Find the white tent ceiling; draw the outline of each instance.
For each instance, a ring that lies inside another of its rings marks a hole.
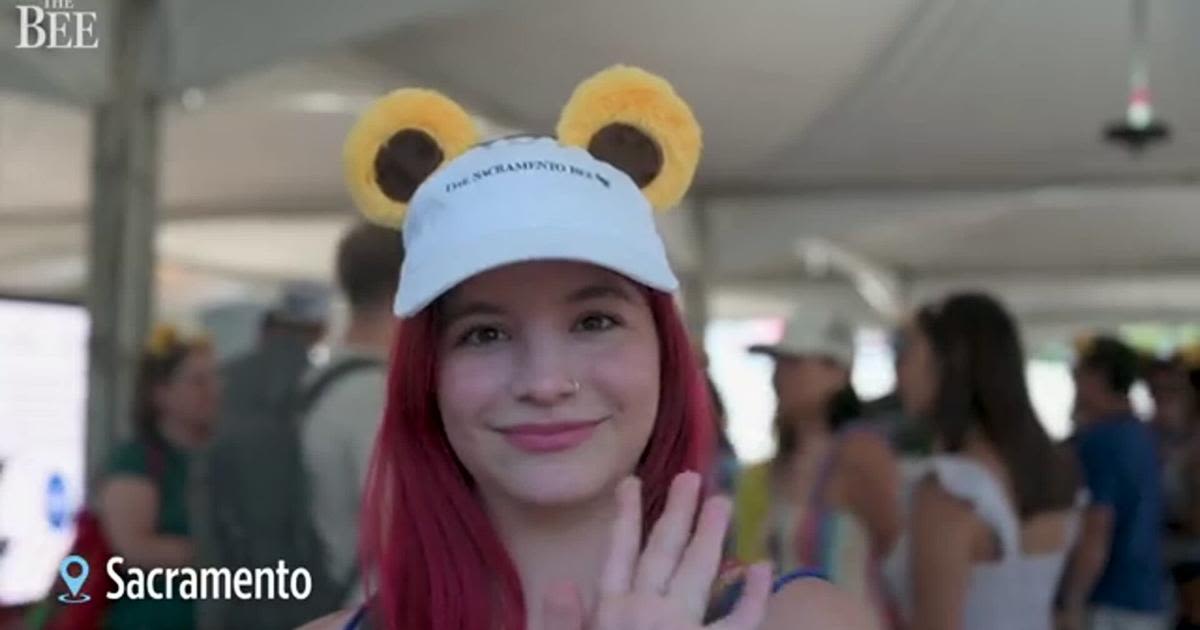
[[[817,278],[796,249],[799,238],[840,252],[907,302],[962,286],[998,290],[1031,324],[1196,319],[1200,305],[1200,106],[1200,1],[1151,0],[1151,76],[1157,109],[1175,130],[1173,141],[1136,157],[1100,141],[1102,125],[1120,116],[1127,96],[1129,5],[1126,0],[750,0],[739,3],[657,0],[474,2],[267,2],[167,1],[173,39],[160,82],[173,103],[190,86],[189,108],[172,104],[166,118],[162,174],[166,223],[159,240],[163,298],[179,308],[289,276],[327,277],[333,239],[351,215],[340,181],[340,142],[362,103],[393,87],[417,83],[443,89],[499,128],[546,132],[576,81],[616,61],[644,66],[669,77],[694,107],[705,129],[706,152],[692,200],[662,222],[672,253],[685,273],[708,273],[718,315],[761,313],[819,302],[866,314],[864,301],[839,274]],[[81,284],[90,133],[86,104],[103,92],[103,59],[76,51],[45,55],[11,49],[0,21],[0,149],[0,290],[71,295]],[[93,2],[102,17],[108,2]]]

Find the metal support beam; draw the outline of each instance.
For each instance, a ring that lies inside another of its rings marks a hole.
[[[823,238],[800,238],[795,245],[796,255],[801,258],[810,275],[822,276],[832,272],[837,272],[848,280],[864,301],[886,322],[897,323],[906,311],[904,289],[897,275],[889,269],[865,256]]]
[[[89,374],[87,461],[89,486],[93,485],[114,442],[130,433],[137,362],[151,312],[154,262],[153,240],[158,206],[158,178],[161,114],[152,84],[157,60],[162,56],[165,37],[160,0],[122,0],[116,3],[113,36],[105,44],[111,49],[112,92],[95,108],[93,122],[93,165],[88,302],[91,319]]]

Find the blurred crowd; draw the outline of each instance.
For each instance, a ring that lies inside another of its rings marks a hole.
[[[737,483],[736,549],[739,559],[772,558],[780,567],[813,566],[876,610],[879,628],[968,629],[1123,629],[1200,627],[1197,600],[1200,524],[1196,490],[1200,445],[1196,388],[1200,370],[1184,350],[1166,358],[1145,357],[1112,334],[1080,337],[1073,362],[1075,393],[1072,435],[1063,444],[1051,440],[1034,410],[1026,383],[1026,360],[1016,323],[1000,302],[985,294],[961,293],[918,309],[895,335],[897,386],[895,394],[864,406],[851,386],[853,346],[848,326],[836,318],[794,318],[779,345],[754,349],[774,357],[779,452],[771,462],[743,470]],[[1137,381],[1145,381],[1155,404],[1153,417],[1136,416],[1129,394]]]
[[[872,609],[879,629],[1085,629],[1200,628],[1200,365],[1183,349],[1167,358],[1142,356],[1113,334],[1081,337],[1073,363],[1076,392],[1073,435],[1063,444],[1050,438],[1034,410],[1026,383],[1026,360],[1017,325],[1001,303],[987,295],[964,292],[918,308],[894,334],[897,391],[877,401],[861,401],[850,380],[855,355],[854,326],[836,314],[802,313],[790,319],[779,343],[747,349],[774,361],[776,455],[768,462],[742,468],[723,432],[727,418],[717,388],[708,381],[719,437],[712,485],[736,498],[727,549],[733,566],[769,558],[780,573],[802,567],[817,570]],[[351,313],[345,330],[329,335],[330,297],[320,287],[293,286],[263,319],[256,348],[219,366],[209,341],[166,327],[155,329],[142,359],[136,438],[116,449],[99,493],[97,515],[116,551],[135,566],[273,566],[278,559],[313,572],[313,595],[305,602],[255,602],[119,601],[108,614],[111,628],[284,628],[363,599],[356,575],[359,505],[387,387],[386,361],[394,322],[391,305],[403,256],[395,231],[362,225],[346,233],[338,248],[336,277]],[[1144,380],[1154,402],[1153,417],[1138,418],[1129,399],[1132,386]],[[322,361],[311,358],[319,341],[335,339]]]

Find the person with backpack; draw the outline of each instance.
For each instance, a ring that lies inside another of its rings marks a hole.
[[[349,230],[339,243],[336,258],[336,274],[339,288],[350,307],[349,323],[342,338],[332,346],[329,363],[314,371],[307,382],[311,388],[302,431],[303,456],[309,487],[309,511],[320,544],[324,572],[329,576],[335,610],[349,600],[357,602],[357,547],[361,498],[375,438],[382,417],[386,392],[386,361],[395,322],[391,309],[403,259],[403,249],[396,231],[363,222]]]
[[[224,389],[220,426],[210,448],[196,465],[196,513],[194,521],[201,566],[255,569],[274,565],[277,560],[304,562],[304,554],[284,553],[284,545],[294,546],[298,536],[288,535],[296,518],[293,503],[300,500],[298,443],[293,426],[304,388],[303,379],[312,368],[310,354],[327,330],[330,311],[330,292],[324,285],[308,282],[293,282],[285,286],[275,304],[263,315],[257,344],[248,352],[234,357],[221,367]],[[226,628],[257,627],[286,613],[289,605],[272,602],[239,602],[212,599],[199,602],[200,630],[222,630]]]
[[[170,326],[159,326],[152,334],[141,360],[136,396],[136,438],[115,448],[99,491],[97,514],[102,535],[113,555],[122,556],[128,568],[184,567],[193,565],[196,553],[190,525],[188,493],[190,460],[209,439],[219,414],[220,380],[211,346],[204,338],[189,338]],[[113,630],[156,628],[189,630],[195,627],[193,602],[180,599],[121,599],[112,601],[105,614],[104,627]],[[92,569],[100,574],[103,566]],[[155,586],[161,592],[164,584]]]

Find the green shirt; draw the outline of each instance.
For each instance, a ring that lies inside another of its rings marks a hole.
[[[187,494],[188,480],[188,454],[161,442],[152,447],[143,442],[132,442],[121,445],[114,451],[107,470],[109,476],[128,475],[148,478],[156,482],[159,492],[159,510],[156,533],[175,536],[190,536]],[[111,630],[191,630],[195,627],[194,602],[180,599],[155,600],[147,598],[139,600],[122,599],[112,602],[107,618],[106,629]],[[152,448],[160,448],[161,458],[157,464],[153,464],[155,457]],[[164,580],[154,580],[158,593],[164,590]]]

